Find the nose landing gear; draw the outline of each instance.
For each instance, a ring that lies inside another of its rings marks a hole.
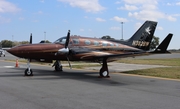
[[[33,72],[30,67],[30,59],[28,59],[27,66],[27,68],[24,73],[25,76],[33,76]]]
[[[56,60],[52,67],[55,67],[55,71],[63,71],[63,68],[60,61],[58,60]]]

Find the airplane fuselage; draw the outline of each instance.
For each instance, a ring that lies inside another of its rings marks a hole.
[[[63,55],[65,54],[56,54],[58,50],[64,48],[64,44],[63,39],[67,38],[65,37],[63,37],[58,40],[54,43],[46,43],[32,44],[22,45],[14,47],[7,51],[18,57],[23,58],[31,59],[35,59],[58,60],[67,60],[66,57],[68,55],[71,61],[82,60],[92,60],[93,58],[93,56],[100,56],[106,53],[106,54],[110,54],[114,55],[118,54],[122,54],[130,52],[138,52],[142,51],[142,50],[125,45],[101,39],[95,38],[91,38],[76,36],[71,36],[68,48],[69,48],[71,53],[69,56],[69,54]],[[71,54],[75,54],[76,55],[71,55]]]

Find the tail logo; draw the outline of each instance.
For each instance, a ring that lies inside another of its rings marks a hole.
[[[150,31],[151,31],[150,27],[148,27],[144,30],[150,35],[151,34]]]

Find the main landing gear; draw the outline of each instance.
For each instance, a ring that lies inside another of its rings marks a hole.
[[[24,73],[26,77],[27,76],[33,76],[33,72],[30,67],[30,59],[28,59],[27,66],[27,68]]]
[[[102,67],[99,72],[99,76],[100,74],[99,78],[109,78],[110,76],[109,77],[109,72],[107,62],[107,58],[104,58],[103,61]]]
[[[64,71],[61,69],[63,69],[60,61],[58,60],[56,60],[52,67],[55,67],[55,71]]]
[[[109,78],[110,76],[109,77],[109,72],[107,62],[107,58],[105,58],[104,57],[102,66],[99,72],[99,76],[100,74],[99,78]],[[30,59],[28,59],[27,66],[27,68],[24,73],[26,77],[27,76],[33,76],[33,72],[30,67]],[[52,67],[55,67],[55,71],[62,71],[62,66],[60,61],[58,60],[56,60]]]

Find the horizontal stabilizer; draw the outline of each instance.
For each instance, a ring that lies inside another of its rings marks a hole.
[[[155,51],[152,52],[154,53],[171,53],[167,51],[167,49],[172,38],[173,34],[169,33],[168,35],[161,43],[155,50]]]

